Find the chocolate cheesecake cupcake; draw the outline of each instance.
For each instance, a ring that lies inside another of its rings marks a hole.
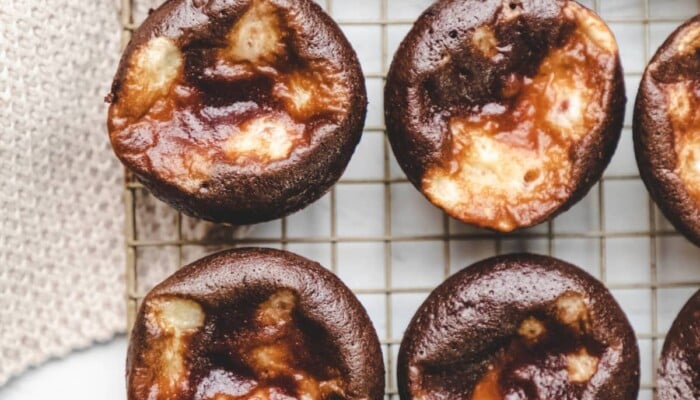
[[[398,356],[398,384],[401,399],[485,400],[508,399],[573,400],[577,399],[602,400],[635,400],[639,389],[639,355],[635,335],[625,315],[603,284],[578,268],[550,257],[530,255],[512,255],[485,260],[467,268],[453,276],[433,291],[414,316],[406,331]]]
[[[658,400],[677,400],[700,399],[700,290],[689,300],[678,315],[666,337],[662,352],[658,375]]]
[[[634,120],[634,139],[636,156],[641,175],[653,199],[670,222],[693,243],[700,246],[700,112],[700,19],[699,15],[678,28],[659,49],[647,67],[641,82],[636,102]]]
[[[245,249],[218,253],[185,267],[152,290],[144,299],[138,314],[129,345],[127,365],[128,400],[337,399],[382,400],[384,393],[384,370],[380,345],[375,331],[363,307],[349,289],[335,276],[319,265],[292,253],[268,249]]]
[[[536,225],[566,210],[582,198],[599,179],[615,151],[622,127],[626,100],[618,48],[612,32],[595,13],[574,1],[560,0],[440,0],[423,13],[397,51],[389,73],[385,96],[385,108],[388,133],[395,156],[410,181],[434,204],[453,217],[469,224],[504,232]]]
[[[364,80],[357,56],[335,22],[316,4],[309,0],[169,0],[151,14],[135,34],[125,51],[107,100],[111,103],[108,120],[109,135],[116,155],[155,195],[186,214],[217,222],[240,224],[258,223],[287,215],[302,208],[321,197],[340,177],[348,163],[361,136],[367,103]]]

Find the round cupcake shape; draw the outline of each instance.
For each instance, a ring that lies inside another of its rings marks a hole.
[[[557,0],[439,0],[420,17],[397,51],[389,73],[385,96],[385,106],[388,135],[396,158],[409,179],[430,201],[453,217],[469,224],[504,232],[536,225],[566,210],[582,198],[599,179],[615,151],[622,126],[626,99],[617,43],[609,28],[595,13],[573,1]]]
[[[636,101],[633,127],[636,158],[643,179],[653,199],[671,223],[693,243],[700,246],[700,112],[700,19],[699,15],[678,28],[659,49],[648,65],[642,79]]]
[[[696,399],[700,398],[700,290],[689,300],[678,315],[666,337],[662,352],[658,375],[658,400],[675,400]]]
[[[243,249],[219,253],[190,264],[153,289],[143,300],[131,335],[127,363],[128,400],[337,399],[359,399],[382,400],[384,393],[384,369],[379,341],[370,320],[360,302],[338,278],[319,265],[292,253],[267,249]]]
[[[115,153],[140,181],[158,197],[186,214],[217,222],[251,224],[279,218],[301,209],[319,198],[338,180],[348,163],[361,136],[367,104],[364,80],[357,56],[335,22],[316,4],[309,0],[169,0],[151,14],[137,30],[125,51],[107,101],[111,103],[108,119],[109,136]]]
[[[577,267],[550,257],[530,255],[514,255],[488,259],[462,270],[433,291],[414,316],[406,331],[398,357],[398,384],[401,399],[452,399],[475,400],[519,399],[576,399],[635,400],[639,389],[639,356],[635,335],[625,315],[606,288],[598,281]]]

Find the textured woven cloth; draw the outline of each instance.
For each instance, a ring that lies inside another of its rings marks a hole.
[[[110,149],[105,126],[106,109],[103,99],[108,90],[119,55],[120,34],[117,3],[113,0],[3,0],[0,10],[0,179],[3,185],[0,195],[0,385],[31,366],[111,337],[125,328],[123,269],[124,261],[122,186],[122,169]]]
[[[3,185],[0,195],[0,386],[30,367],[112,337],[126,328],[124,271],[125,267],[123,185],[123,168],[111,151],[106,130],[107,106],[104,102],[120,56],[120,0],[3,0],[0,9],[0,179]],[[143,192],[137,204],[140,237],[164,237],[175,228],[177,212]],[[144,293],[178,267],[172,253],[157,251],[139,253],[139,263],[149,266],[139,278],[139,292]],[[164,0],[133,0],[133,17],[137,25]],[[188,218],[182,228],[192,234],[220,232],[220,228]],[[220,248],[204,247],[193,253],[185,252],[186,259],[191,260]],[[244,230],[225,230],[226,234],[240,235]]]

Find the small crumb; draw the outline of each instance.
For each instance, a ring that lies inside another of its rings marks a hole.
[[[307,70],[295,71],[280,79],[273,90],[273,94],[284,101],[286,105],[287,112],[298,121],[303,121],[322,113],[328,113],[341,114],[346,112],[349,106],[351,97],[346,80],[340,71],[326,62],[312,62]]]
[[[683,82],[681,83],[676,83],[669,85],[666,90],[666,96],[668,99],[668,113],[677,125],[681,125],[688,120],[690,114],[693,109],[692,104],[692,90],[687,83]]]
[[[568,18],[577,22],[579,31],[598,48],[610,54],[616,54],[618,51],[617,43],[612,32],[602,19],[593,12],[573,1],[569,1],[564,9],[565,14]]]
[[[269,379],[284,375],[290,372],[290,362],[293,358],[289,348],[284,343],[279,344],[263,345],[252,350],[250,359],[252,368],[261,376]]]
[[[146,356],[160,372],[156,378],[163,395],[169,398],[175,398],[175,394],[188,384],[187,377],[189,372],[185,361],[188,341],[204,324],[205,315],[201,306],[196,302],[188,299],[174,298],[159,298],[149,301],[147,307],[147,317],[150,327],[157,327],[155,331],[151,330],[153,336],[149,336],[150,345]]]
[[[175,41],[166,37],[155,37],[137,49],[132,57],[130,66],[127,71],[123,89],[120,90],[120,106],[124,108],[120,114],[125,117],[137,119],[142,117],[149,112],[159,100],[167,98],[176,82],[183,74],[185,61],[184,56]]]
[[[520,0],[503,0],[500,18],[506,21],[509,21],[514,19],[521,15],[523,11],[523,6]]]
[[[264,115],[253,119],[240,126],[239,130],[233,133],[222,146],[228,157],[239,162],[258,162],[267,163],[288,158],[300,141],[304,130],[286,115]]]
[[[685,30],[682,34],[680,34],[676,40],[676,44],[678,53],[682,55],[688,55],[692,54],[697,51],[700,47],[700,26],[696,25],[692,25]]]

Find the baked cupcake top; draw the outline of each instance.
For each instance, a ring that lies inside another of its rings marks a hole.
[[[281,399],[384,399],[384,369],[379,341],[364,308],[346,286],[327,270],[317,264],[291,253],[268,249],[244,249],[218,253],[187,266],[151,291],[144,300],[137,317],[129,347],[127,367],[128,400],[166,400]]]
[[[486,400],[509,399],[596,399],[635,400],[639,386],[639,356],[635,336],[623,312],[607,290],[600,282],[578,268],[550,257],[530,255],[512,255],[485,260],[462,270],[436,289],[419,309],[406,331],[398,359],[399,388],[402,399],[457,399]]]
[[[338,27],[318,5],[308,0],[170,0],[151,14],[135,33],[123,56],[108,99],[111,103],[108,124],[111,141],[117,155],[155,194],[189,214],[223,222],[246,223],[272,219],[297,210],[319,197],[339,178],[359,141],[366,111],[366,96],[363,77],[356,55]]]
[[[675,320],[665,340],[658,372],[658,400],[675,400],[696,399],[700,398],[700,292],[697,292],[685,305]]]
[[[659,49],[647,67],[641,83],[636,103],[634,123],[635,150],[641,174],[652,196],[666,216],[676,228],[700,246],[700,115],[697,111],[700,107],[700,17],[695,17],[677,29]]]
[[[387,125],[394,153],[411,182],[435,204],[454,217],[468,223],[501,231],[509,231],[537,224],[568,208],[581,198],[599,178],[614,152],[622,125],[625,101],[624,86],[616,41],[610,30],[595,13],[573,1],[440,0],[429,8],[419,19],[398,50],[389,74],[385,98]]]

